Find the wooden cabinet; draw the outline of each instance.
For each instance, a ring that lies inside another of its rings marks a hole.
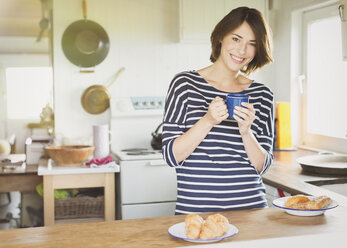
[[[209,42],[211,32],[217,23],[228,13],[233,9],[241,6],[245,6],[255,8],[262,12],[267,19],[268,11],[268,0],[198,0],[179,0],[179,10],[180,32],[180,42],[199,42],[204,43]]]

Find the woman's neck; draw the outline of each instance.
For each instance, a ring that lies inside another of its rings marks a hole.
[[[215,63],[198,71],[199,74],[210,84],[214,87],[220,90],[228,92],[239,92],[245,89],[251,84],[251,80],[248,79],[242,75],[239,71],[237,72],[229,70],[220,64],[216,61]]]

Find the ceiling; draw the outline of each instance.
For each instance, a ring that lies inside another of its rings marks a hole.
[[[0,36],[28,36],[37,37],[40,31],[39,23],[42,17],[41,1],[43,2],[43,7],[47,8],[47,3],[51,0],[0,0],[1,5],[0,12]],[[48,16],[48,12],[47,9],[45,11],[45,15]],[[45,32],[44,36],[47,36],[47,32]]]

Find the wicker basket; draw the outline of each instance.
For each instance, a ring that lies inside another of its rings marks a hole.
[[[76,197],[61,199],[55,199],[55,219],[60,219],[81,218],[94,218],[98,217],[103,218],[104,216],[104,196],[93,197],[87,196],[79,196],[81,197]]]

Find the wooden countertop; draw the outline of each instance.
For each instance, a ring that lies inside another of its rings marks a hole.
[[[42,227],[19,229],[0,231],[0,247],[33,247],[38,248],[45,247],[142,247],[174,247],[194,245],[194,243],[183,241],[170,236],[167,229],[172,225],[184,221],[185,215],[175,216],[129,220],[93,223],[73,224],[57,226]],[[239,229],[239,233],[233,237],[220,241],[226,242],[261,239],[268,238],[285,237],[309,234],[326,233],[332,233],[337,230],[343,232],[347,232],[347,226],[345,221],[347,218],[347,212],[345,208],[341,207],[335,209],[329,210],[323,215],[311,217],[302,217],[289,215],[282,210],[275,208],[223,212],[230,222]],[[207,215],[201,215],[205,218]]]
[[[168,233],[168,228],[177,223],[184,221],[185,215],[154,218],[93,223],[71,224],[56,226],[29,228],[0,231],[0,247],[14,247],[18,248],[25,247],[135,247],[175,247],[195,245],[196,244],[172,238]],[[347,233],[347,226],[345,221],[347,217],[347,197],[328,191],[327,192],[341,205],[334,209],[326,211],[324,215],[309,217],[300,217],[287,214],[282,209],[272,208],[223,212],[230,222],[238,228],[240,232],[235,236],[220,242],[228,242],[296,236],[312,234],[342,232]],[[297,157],[312,154],[312,152],[302,151],[295,152],[275,152],[275,163],[264,176],[264,182],[291,192],[319,195],[326,192],[319,187],[307,183],[305,181],[320,178],[304,174],[300,166],[295,161]],[[204,218],[208,215],[202,214]]]
[[[0,193],[4,193],[14,191],[26,192],[30,192],[35,191],[35,187],[42,182],[42,177],[37,175],[38,165],[25,165],[23,168],[23,163],[15,166],[15,168],[6,168],[7,163],[0,163]],[[4,156],[4,155],[0,156],[0,160],[4,162],[4,159],[10,159],[12,162],[23,161],[25,160],[25,154],[12,154]]]
[[[275,187],[279,188],[292,194],[296,194],[319,195],[327,195],[337,201],[339,204],[347,207],[347,197],[340,194],[335,193],[324,188],[308,183],[308,181],[314,181],[327,180],[339,178],[347,178],[347,177],[343,177],[308,174],[302,170],[301,166],[295,161],[298,157],[317,154],[318,153],[310,151],[304,150],[299,150],[295,151],[274,151],[274,162],[271,166],[269,170],[263,175],[263,179],[264,183],[268,184]]]

